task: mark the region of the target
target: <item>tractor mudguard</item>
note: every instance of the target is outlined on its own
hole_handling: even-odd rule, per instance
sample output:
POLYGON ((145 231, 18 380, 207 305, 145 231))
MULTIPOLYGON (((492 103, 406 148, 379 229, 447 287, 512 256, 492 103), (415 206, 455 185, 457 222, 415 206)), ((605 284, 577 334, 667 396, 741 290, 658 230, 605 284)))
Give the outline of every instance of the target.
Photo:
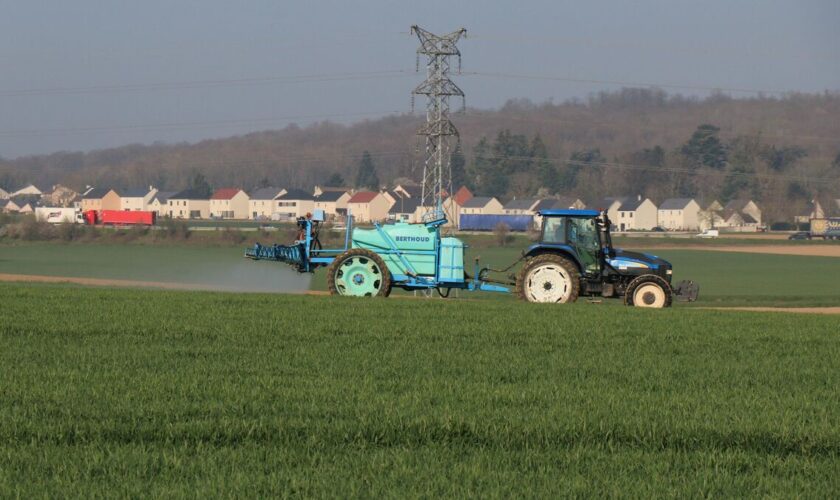
POLYGON ((527 248, 524 253, 524 258, 532 258, 544 254, 554 254, 563 256, 572 262, 577 266, 579 272, 583 272, 582 264, 575 250, 570 245, 554 244, 534 244, 527 248))

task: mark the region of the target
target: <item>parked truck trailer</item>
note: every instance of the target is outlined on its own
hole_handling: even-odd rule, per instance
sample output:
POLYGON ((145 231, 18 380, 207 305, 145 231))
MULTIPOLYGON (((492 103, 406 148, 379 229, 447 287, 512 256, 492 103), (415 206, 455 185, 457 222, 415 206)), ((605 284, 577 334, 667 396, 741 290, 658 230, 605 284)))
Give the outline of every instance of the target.
POLYGON ((145 225, 150 226, 155 224, 155 212, 149 211, 141 211, 93 210, 84 211, 84 219, 87 224, 94 225, 145 225))
POLYGON ((85 222, 84 218, 80 210, 70 207, 35 207, 35 216, 37 220, 54 224, 67 223, 75 223, 84 224, 85 222))
POLYGON ((810 229, 809 234, 811 238, 836 239, 840 239, 840 218, 833 218, 810 219, 810 229))

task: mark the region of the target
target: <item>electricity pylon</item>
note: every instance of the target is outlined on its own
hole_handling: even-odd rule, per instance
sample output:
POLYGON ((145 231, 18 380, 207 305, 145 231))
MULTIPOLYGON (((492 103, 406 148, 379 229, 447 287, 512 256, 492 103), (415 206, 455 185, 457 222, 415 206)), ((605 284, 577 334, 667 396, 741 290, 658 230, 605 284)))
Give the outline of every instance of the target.
MULTIPOLYGON (((459 39, 466 36, 466 29, 462 28, 446 35, 437 36, 415 25, 411 29, 411 33, 417 35, 421 45, 417 50, 417 68, 418 72, 421 55, 426 57, 427 79, 413 90, 412 103, 414 94, 427 96, 426 115, 426 123, 418 130, 418 135, 425 136, 425 152, 422 195, 423 222, 443 221, 447 215, 444 210, 444 197, 453 194, 451 176, 451 155, 460 142, 459 133, 449 118, 449 98, 453 96, 462 98, 462 110, 464 106, 464 93, 449 77, 450 65, 449 56, 458 57, 458 72, 460 73, 461 55, 457 45, 459 39)), ((453 220, 451 213, 448 219, 453 220)))

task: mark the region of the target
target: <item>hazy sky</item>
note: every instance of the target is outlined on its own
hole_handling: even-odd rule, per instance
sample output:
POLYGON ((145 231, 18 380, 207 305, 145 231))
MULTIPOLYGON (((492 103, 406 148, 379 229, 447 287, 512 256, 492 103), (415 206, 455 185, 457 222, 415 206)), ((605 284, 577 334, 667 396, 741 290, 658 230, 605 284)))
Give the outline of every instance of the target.
MULTIPOLYGON (((78 0, 72 1, 6 0, 0 24, 0 156, 9 157, 62 150, 84 150, 133 143, 192 141, 327 119, 346 123, 410 109, 410 91, 423 77, 414 73, 416 40, 407 33, 413 23, 442 34, 464 26, 469 36, 461 44, 464 71, 591 80, 652 83, 705 87, 814 91, 840 90, 840 3, 836 0, 711 0, 699 1, 663 0, 603 1, 521 0, 517 2, 353 0, 331 1, 299 1, 145 0, 141 2, 78 0)), ((469 107, 495 108, 511 97, 563 100, 621 86, 554 80, 464 75, 455 79, 466 92, 469 107)), ((702 94, 702 90, 668 88, 671 93, 702 94)))

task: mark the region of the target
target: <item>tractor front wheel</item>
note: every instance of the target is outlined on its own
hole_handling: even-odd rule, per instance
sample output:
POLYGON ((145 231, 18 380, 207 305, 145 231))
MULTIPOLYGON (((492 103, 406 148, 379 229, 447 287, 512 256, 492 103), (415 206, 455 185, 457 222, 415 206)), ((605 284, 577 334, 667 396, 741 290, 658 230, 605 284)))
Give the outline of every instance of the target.
POLYGON ((517 276, 516 283, 516 294, 526 301, 540 303, 566 303, 573 302, 578 298, 580 287, 580 275, 576 265, 560 255, 552 254, 544 254, 527 260, 517 276))
POLYGON ((391 290, 391 277, 388 269, 380 256, 371 251, 363 249, 351 249, 338 256, 329 266, 327 272, 327 278, 329 290, 332 295, 338 295, 364 297, 387 297, 391 290))
POLYGON ((672 290, 669 284, 662 278, 656 275, 649 274, 639 276, 631 281, 627 287, 625 295, 625 304, 629 306, 648 308, 661 308, 670 307, 672 303, 672 290))

